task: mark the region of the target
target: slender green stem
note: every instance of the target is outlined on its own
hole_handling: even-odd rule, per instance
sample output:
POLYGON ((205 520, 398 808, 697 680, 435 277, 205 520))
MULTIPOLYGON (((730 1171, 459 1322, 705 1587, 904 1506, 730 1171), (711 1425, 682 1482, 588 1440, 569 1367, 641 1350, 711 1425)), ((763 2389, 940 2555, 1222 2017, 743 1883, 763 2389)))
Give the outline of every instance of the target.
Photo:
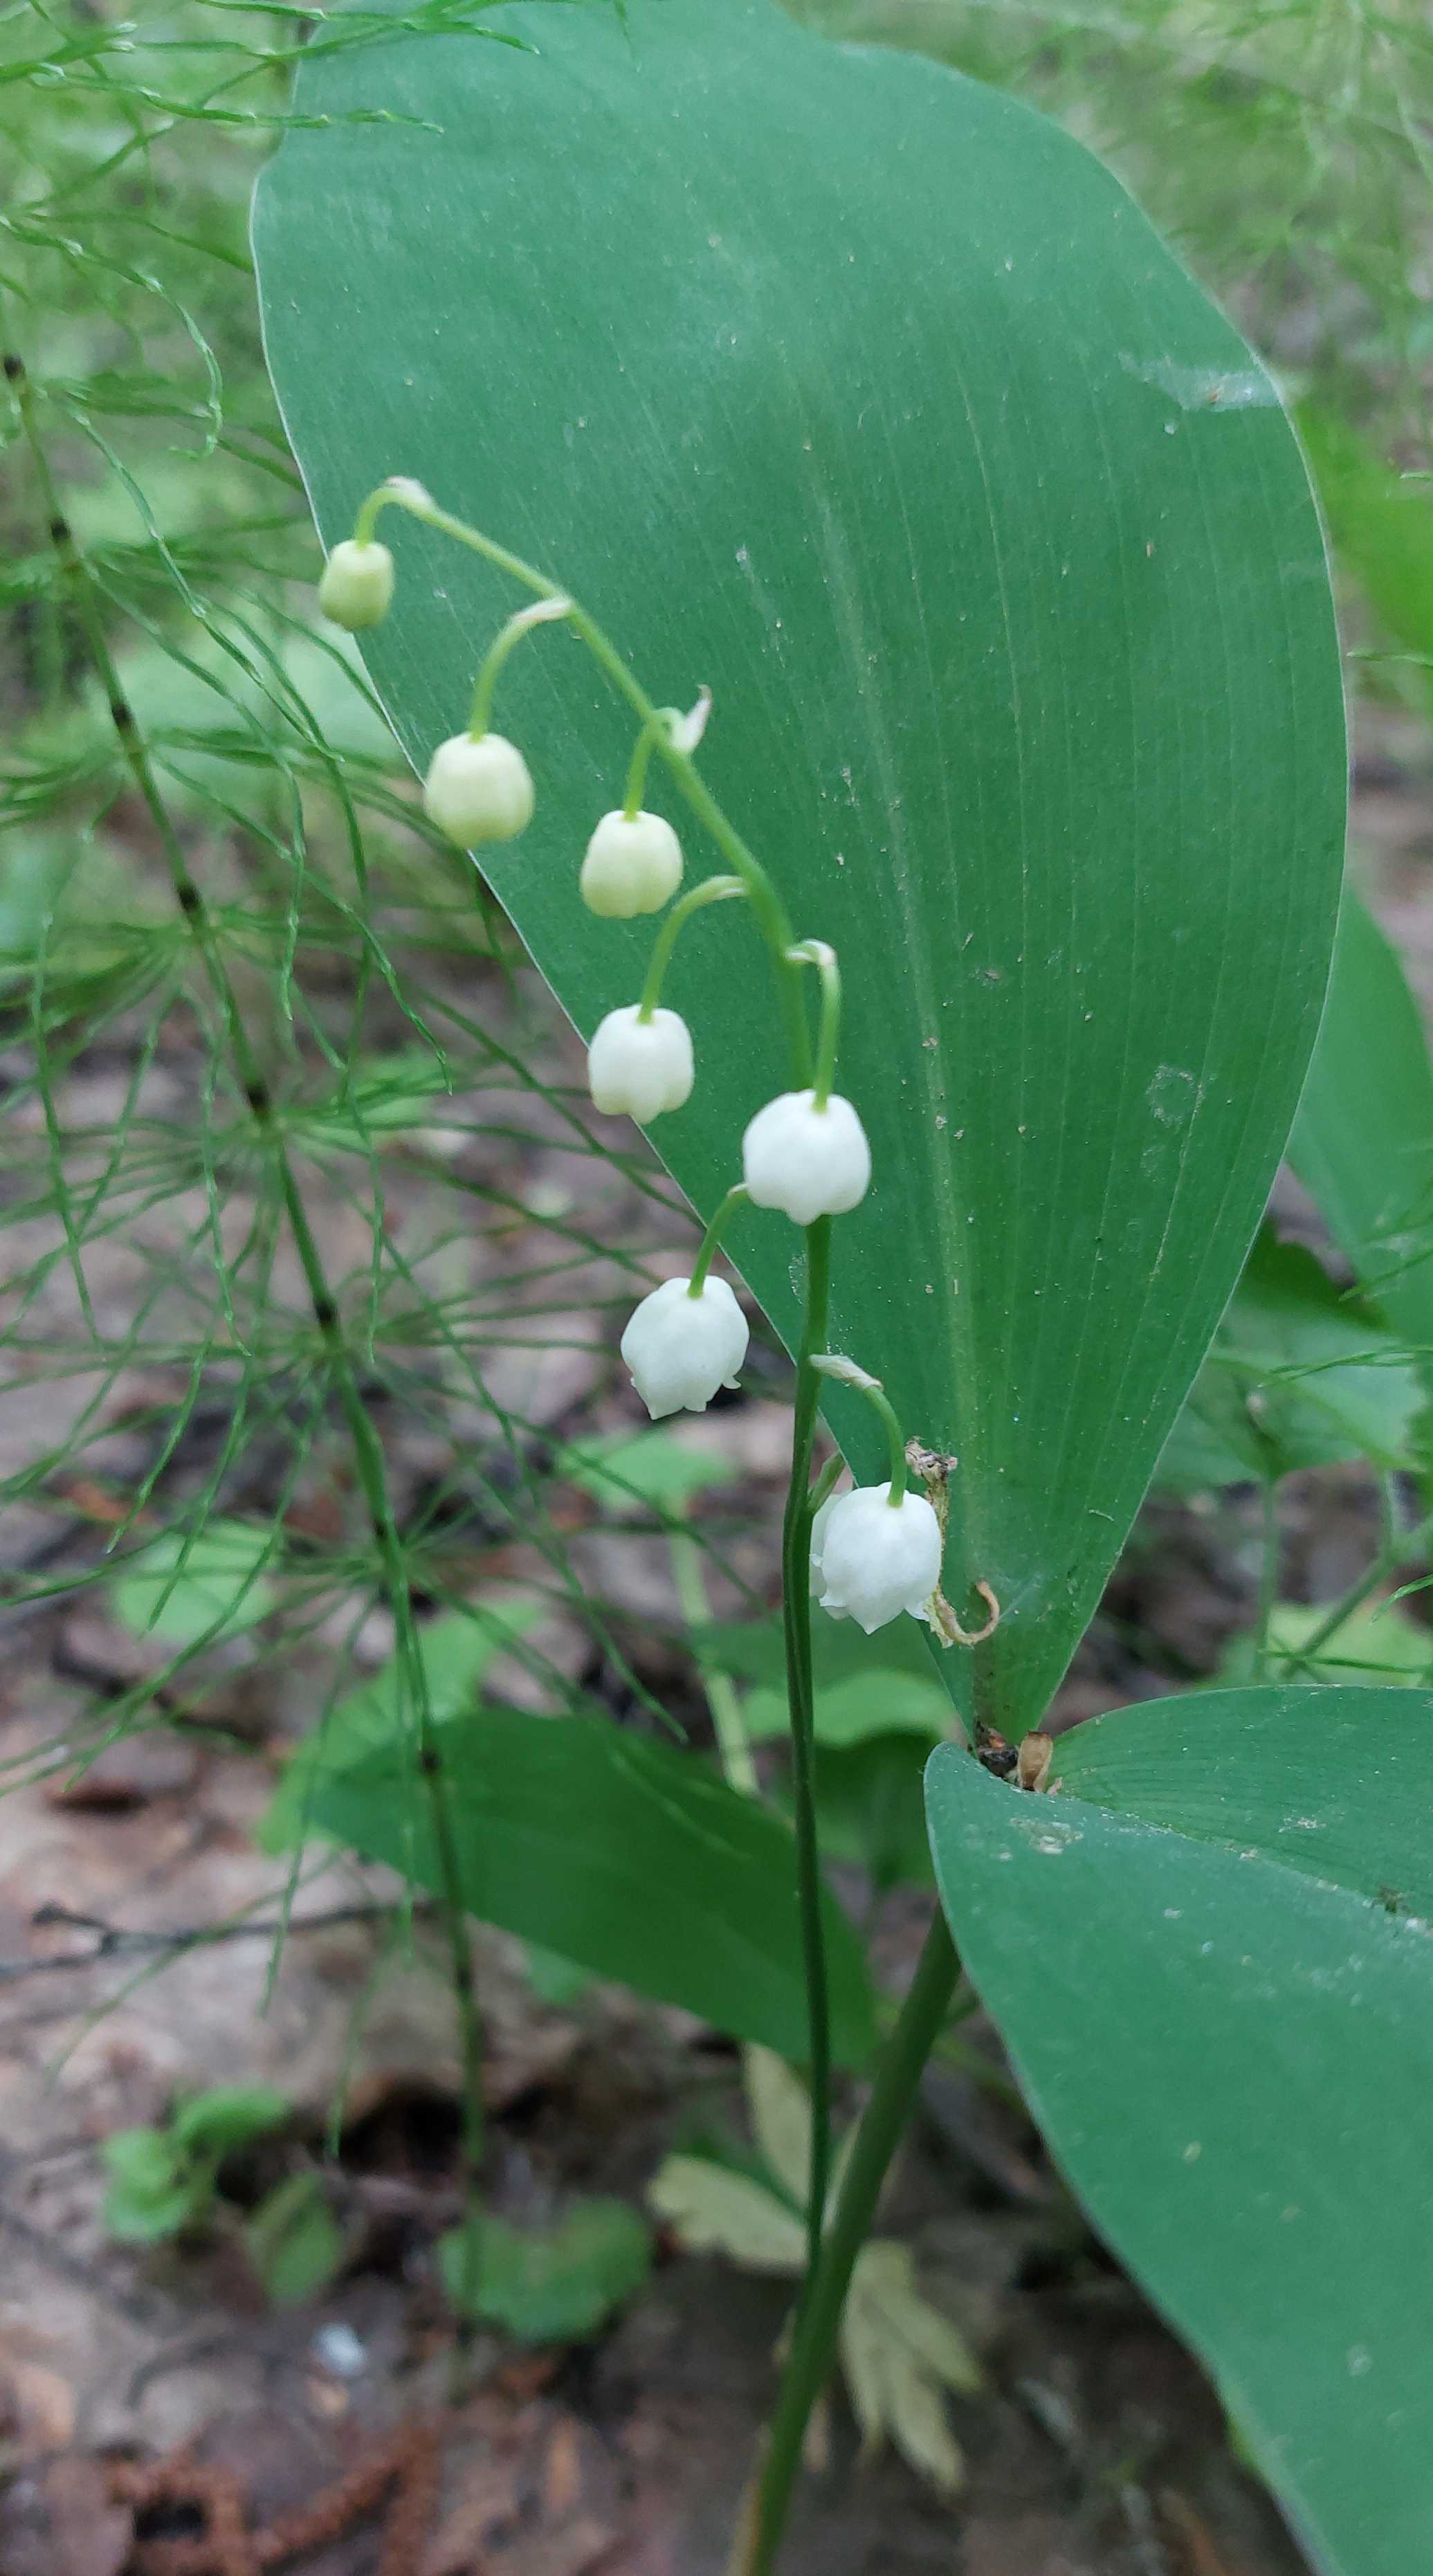
MULTIPOLYGON (((378 487, 366 497, 356 513, 353 532, 354 542, 361 546, 374 541, 378 518, 385 507, 399 505, 399 493, 390 482, 378 487)), ((416 494, 418 488, 415 484, 412 488, 416 494)))
MULTIPOLYGON (((834 952, 822 941, 794 942, 784 904, 770 876, 735 830, 697 772, 677 729, 668 725, 601 628, 547 577, 435 503, 422 487, 397 478, 369 497, 358 514, 357 534, 370 535, 382 508, 395 505, 463 543, 547 602, 563 601, 562 611, 642 726, 628 781, 628 807, 646 778, 641 763, 652 748, 659 749, 686 803, 710 835, 751 902, 772 955, 786 1019, 794 1083, 825 1105, 833 1082, 839 1028, 840 980, 834 952), (814 964, 822 981, 819 1040, 815 1066, 800 970, 814 964)), ((783 1526, 783 1608, 788 1696, 791 1714, 799 1905, 808 2000, 812 2143, 807 2230, 808 2264, 799 2313, 804 2315, 819 2269, 830 2166, 830 2034, 815 1789, 815 1737, 809 1578, 812 1452, 821 1380, 813 1361, 826 1337, 829 1297, 830 1219, 822 1218, 806 1230, 806 1310, 796 1373, 791 1477, 783 1526)), ((650 1018, 675 937, 697 902, 721 899, 735 888, 707 886, 676 907, 658 940, 639 1011, 650 1018)), ((705 1244, 695 1286, 704 1280, 711 1255, 705 1244)), ((892 1487, 904 1482, 903 1451, 892 1487)))
POLYGON ((1272 1618, 1277 1599, 1280 1567, 1280 1537, 1277 1502, 1277 1483, 1272 1477, 1266 1477, 1261 1490, 1261 1528, 1262 1540, 1254 1657, 1254 1679, 1264 1683, 1268 1675, 1272 1618))
POLYGON ((806 1306, 797 1360, 791 1471, 782 1540, 783 1616, 787 1688, 792 1736, 794 1812, 797 1845, 798 1891, 808 2007, 812 2142, 807 2224, 808 2266, 803 2302, 819 2257, 830 2167, 830 2051, 828 1986, 821 1912, 822 1895, 815 1783, 815 1732, 810 1600, 811 1462, 821 1383, 813 1358, 825 1340, 829 1302, 831 1220, 823 1217, 806 1229, 806 1306))
MULTIPOLYGON (((712 1719, 722 1771, 727 1783, 741 1794, 754 1797, 760 1793, 756 1769, 744 1721, 740 1695, 730 1675, 702 1667, 702 1684, 712 1719)), ((670 1557, 679 1604, 690 1629, 697 1629, 711 1622, 711 1609, 703 1575, 700 1545, 688 1531, 669 1532, 670 1557)))
POLYGON ((728 1190, 706 1230, 693 1268, 688 1293, 694 1299, 700 1297, 714 1257, 730 1219, 738 1210, 749 1202, 749 1191, 744 1183, 736 1183, 728 1190))
POLYGON ((835 950, 825 941, 809 939, 797 944, 789 953, 794 961, 815 966, 820 979, 821 997, 818 1039, 813 1090, 813 1105, 824 1110, 829 1100, 834 1081, 839 1037, 841 1005, 841 978, 835 950))
POLYGON ((1428 1515, 1404 1533, 1387 1538, 1364 1572, 1330 1608, 1323 1621, 1297 1650, 1279 1657, 1278 1679, 1292 1680, 1311 1667, 1331 1638, 1400 1565, 1421 1556, 1433 1538, 1433 1515, 1428 1515))
POLYGON ((655 938, 638 1007, 638 1019, 642 1022, 650 1021, 659 1004, 664 977, 681 930, 694 914, 712 904, 745 896, 748 890, 743 879, 735 875, 719 875, 705 880, 682 897, 666 916, 655 938))
POLYGON ((652 749, 659 736, 664 736, 673 717, 674 710, 660 709, 640 726, 629 766, 621 811, 628 820, 634 819, 641 810, 646 778, 652 749))
POLYGON ((899 1509, 907 1490, 908 1464, 904 1431, 880 1381, 841 1354, 824 1353, 814 1356, 812 1366, 823 1376, 830 1377, 860 1392, 880 1415, 887 1435, 891 1469, 888 1498, 889 1505, 899 1509))
POLYGON ((468 729, 471 739, 481 739, 489 728, 496 686, 503 667, 518 643, 536 626, 563 617, 571 604, 562 595, 539 601, 509 618, 495 639, 483 661, 476 680, 468 729))
POLYGON ((463 1901, 450 1799, 417 1638, 406 1560, 389 1498, 385 1460, 344 1339, 341 1321, 262 1067, 209 910, 162 794, 142 730, 127 700, 110 650, 92 575, 69 526, 50 469, 27 374, 17 358, 6 364, 47 514, 51 538, 132 779, 152 819, 171 872, 175 895, 224 1026, 235 1069, 260 1143, 272 1164, 330 1376, 343 1413, 395 1623, 400 1662, 416 1723, 419 1759, 439 1867, 442 1908, 462 2060, 464 2121, 462 2152, 469 2275, 462 2284, 459 2345, 469 2334, 477 2287, 484 2124, 481 2035, 471 1935, 463 1901))
POLYGON ((921 2074, 945 2019, 960 1968, 942 1913, 936 1910, 899 2018, 880 2059, 872 2093, 858 2130, 836 2207, 803 2308, 799 2314, 765 2443, 755 2495, 729 2576, 770 2576, 776 2564, 809 2415, 831 2369, 841 2315, 853 2270, 871 2225, 886 2172, 914 2102, 921 2074))
MULTIPOLYGON (((672 740, 658 710, 607 635, 578 604, 570 603, 566 611, 571 626, 651 736, 685 801, 720 850, 730 869, 743 878, 775 963, 796 1085, 804 1088, 811 1080, 812 1052, 799 966, 789 959, 794 935, 782 899, 767 871, 730 822, 697 771, 689 754, 672 740)), ((442 508, 417 484, 395 477, 369 496, 358 512, 355 534, 369 536, 382 508, 395 506, 465 545, 543 599, 565 599, 559 585, 494 540, 442 508)))

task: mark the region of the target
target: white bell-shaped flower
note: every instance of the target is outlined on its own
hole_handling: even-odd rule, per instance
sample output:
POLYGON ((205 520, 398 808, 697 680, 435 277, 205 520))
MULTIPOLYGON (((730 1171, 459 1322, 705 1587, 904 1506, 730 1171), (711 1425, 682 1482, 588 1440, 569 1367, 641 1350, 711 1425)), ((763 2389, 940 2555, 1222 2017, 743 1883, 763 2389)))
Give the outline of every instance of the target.
POLYGON ((639 1004, 610 1011, 598 1026, 588 1051, 588 1082, 594 1105, 604 1114, 627 1114, 643 1126, 661 1113, 682 1107, 689 1098, 694 1083, 694 1055, 689 1029, 679 1014, 661 1007, 644 1021, 639 1004))
POLYGON ((734 1386, 748 1349, 749 1331, 733 1291, 725 1281, 709 1275, 697 1297, 691 1297, 688 1278, 668 1280, 640 1302, 620 1341, 621 1355, 653 1420, 683 1409, 703 1412, 721 1385, 734 1386))
POLYGON ((318 604, 326 618, 350 632, 373 628, 386 616, 394 591, 394 562, 390 550, 375 540, 348 539, 335 546, 327 559, 318 589, 318 604))
POLYGON ((863 1198, 871 1177, 870 1149, 860 1118, 850 1102, 835 1094, 819 1107, 812 1090, 782 1094, 765 1105, 748 1124, 743 1140, 744 1178, 754 1205, 779 1209, 798 1225, 809 1225, 819 1217, 846 1213, 863 1198))
POLYGON ((423 790, 423 806, 430 820, 462 849, 517 837, 531 821, 535 802, 533 782, 524 757, 510 740, 488 731, 477 738, 465 732, 442 742, 433 755, 423 790))
POLYGON ((619 809, 604 815, 591 836, 580 873, 580 893, 589 910, 605 918, 627 918, 660 910, 677 890, 683 874, 683 856, 677 833, 663 817, 643 810, 631 817, 619 809))
POLYGON ((939 1520, 929 1500, 908 1492, 892 1507, 889 1481, 874 1487, 858 1487, 825 1505, 813 1527, 812 1570, 822 1608, 835 1616, 851 1616, 868 1635, 905 1612, 921 1618, 940 1580, 943 1546, 939 1520))

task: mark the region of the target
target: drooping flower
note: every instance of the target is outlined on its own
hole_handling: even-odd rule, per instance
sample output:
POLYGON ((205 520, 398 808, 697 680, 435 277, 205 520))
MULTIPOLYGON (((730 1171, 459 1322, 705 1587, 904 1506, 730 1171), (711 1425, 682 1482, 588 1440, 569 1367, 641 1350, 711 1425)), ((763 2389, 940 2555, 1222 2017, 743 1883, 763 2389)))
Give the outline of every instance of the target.
POLYGON ((823 1216, 842 1214, 854 1208, 865 1194, 871 1175, 870 1148, 860 1119, 851 1102, 835 1094, 819 1107, 812 1090, 782 1094, 766 1104, 750 1121, 743 1139, 743 1174, 754 1205, 779 1209, 802 1227, 823 1216))
POLYGON ((626 1114, 644 1125, 662 1112, 680 1108, 690 1096, 694 1080, 694 1057, 690 1031, 679 1014, 659 1007, 645 1020, 638 1004, 608 1012, 596 1030, 588 1052, 588 1086, 595 1106, 606 1114, 626 1114))
POLYGON ((812 1573, 820 1585, 819 1602, 831 1615, 851 1617, 870 1635, 905 1611, 920 1618, 939 1583, 943 1546, 939 1520, 929 1501, 908 1491, 892 1506, 889 1481, 875 1487, 859 1487, 830 1501, 813 1525, 812 1573))
POLYGON ((535 801, 533 781, 522 753, 507 738, 488 731, 477 737, 464 732, 441 743, 433 755, 423 789, 423 806, 430 820, 462 849, 517 837, 532 819, 535 801))
POLYGON ((371 628, 382 621, 391 603, 394 587, 394 560, 388 548, 375 540, 346 539, 335 546, 327 559, 317 591, 321 612, 332 622, 353 633, 371 628))
POLYGON ((747 1352, 749 1330, 732 1289, 724 1280, 708 1276, 697 1296, 690 1295, 690 1280, 680 1277, 665 1282, 638 1304, 621 1338, 621 1355, 653 1420, 683 1409, 703 1412, 721 1385, 734 1386, 747 1352))
POLYGON ((593 913, 606 918, 629 918, 661 909, 677 889, 683 874, 683 856, 677 833, 663 817, 643 810, 630 817, 620 809, 602 816, 589 841, 579 880, 582 899, 593 913))

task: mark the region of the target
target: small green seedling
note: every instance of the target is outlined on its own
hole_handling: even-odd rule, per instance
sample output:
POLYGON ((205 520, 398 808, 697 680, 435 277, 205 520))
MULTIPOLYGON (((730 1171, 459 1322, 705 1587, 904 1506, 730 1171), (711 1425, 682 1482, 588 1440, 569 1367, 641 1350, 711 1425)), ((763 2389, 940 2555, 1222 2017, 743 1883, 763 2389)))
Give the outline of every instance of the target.
MULTIPOLYGON (((180 2104, 163 2127, 139 2127, 117 2133, 105 2142, 102 2155, 110 2177, 102 2210, 107 2234, 121 2243, 154 2244, 235 2221, 238 2214, 222 2192, 221 2173, 226 2159, 286 2125, 292 2106, 275 2087, 215 2087, 180 2104)), ((288 2176, 261 2200, 243 2225, 243 2245, 268 2296, 279 2305, 304 2298, 333 2276, 343 2257, 343 2241, 315 2174, 302 2172, 288 2176)))
POLYGON ((532 2344, 577 2340, 592 2334, 644 2284, 650 2267, 652 2243, 642 2219, 627 2203, 610 2197, 574 2202, 559 2219, 545 2226, 517 2228, 494 2216, 478 2221, 476 2245, 469 2225, 453 2229, 438 2242, 438 2262, 445 2289, 459 2311, 532 2344))

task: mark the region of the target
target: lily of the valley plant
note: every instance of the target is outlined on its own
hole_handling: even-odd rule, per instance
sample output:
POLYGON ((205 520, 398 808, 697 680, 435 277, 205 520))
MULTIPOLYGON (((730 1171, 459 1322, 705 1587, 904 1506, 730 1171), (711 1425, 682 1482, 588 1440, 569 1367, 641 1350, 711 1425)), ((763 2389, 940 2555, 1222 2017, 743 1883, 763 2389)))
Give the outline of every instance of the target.
MULTIPOLYGON (((843 2308, 930 2027, 948 2002, 955 1965, 939 1916, 864 2120, 852 2140, 840 2191, 832 2192, 829 2019, 815 1800, 810 1604, 872 1632, 905 1614, 927 1621, 945 1646, 966 1639, 941 1594, 943 1460, 927 1494, 911 1489, 908 1456, 926 1464, 876 1380, 851 1357, 826 1351, 832 1222, 860 1205, 873 1177, 870 1148, 857 1106, 835 1089, 843 991, 836 952, 821 936, 797 935, 776 883, 715 801, 693 764, 711 705, 704 691, 688 714, 653 704, 603 631, 561 587, 437 504, 419 483, 394 476, 362 503, 352 537, 332 550, 319 592, 327 616, 355 632, 377 624, 393 597, 395 561, 373 532, 381 511, 396 507, 473 549, 533 595, 500 629, 475 678, 468 727, 433 752, 422 794, 428 818, 463 850, 518 837, 532 820, 537 790, 523 750, 490 726, 497 681, 512 650, 535 626, 565 622, 631 708, 637 730, 621 802, 595 821, 573 892, 599 920, 663 913, 640 995, 606 1013, 590 1040, 587 1078, 595 1107, 646 1124, 685 1105, 702 1073, 691 1030, 660 998, 676 941, 700 912, 732 899, 749 903, 768 949, 790 1053, 790 1086, 755 1112, 740 1140, 740 1170, 708 1225, 690 1274, 667 1279, 639 1303, 621 1336, 621 1355, 652 1418, 705 1409, 719 1389, 738 1383, 749 1330, 733 1289, 713 1268, 727 1230, 746 1205, 779 1212, 804 1232, 805 1310, 797 1363, 791 1473, 783 1530, 782 1567, 798 1879, 809 2016, 810 2137, 794 2188, 804 2197, 804 2273, 783 2384, 733 2564, 753 2576, 774 2565, 805 2429, 831 2363, 843 2308), (836 1461, 813 1482, 813 1451, 822 1379, 830 1376, 863 1393, 880 1414, 889 1442, 890 1476, 879 1484, 835 1494, 836 1461), (722 866, 676 898, 687 864, 674 825, 643 802, 654 755, 714 847, 722 866)), ((881 2411, 866 2387, 867 2429, 881 2411)))

